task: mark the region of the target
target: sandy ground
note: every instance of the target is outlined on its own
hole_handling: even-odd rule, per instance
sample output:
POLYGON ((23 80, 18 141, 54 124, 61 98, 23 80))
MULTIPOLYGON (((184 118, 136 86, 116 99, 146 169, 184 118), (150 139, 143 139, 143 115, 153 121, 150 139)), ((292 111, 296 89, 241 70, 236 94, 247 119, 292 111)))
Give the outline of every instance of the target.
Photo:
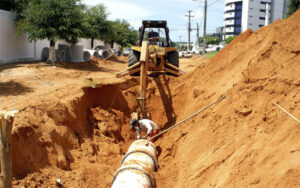
MULTIPOLYGON (((126 151, 129 144, 135 139, 135 135, 127 129, 121 133, 121 125, 128 126, 130 112, 136 110, 135 97, 136 99, 138 80, 134 78, 127 77, 119 79, 115 77, 116 73, 127 68, 127 57, 117 57, 110 60, 94 60, 90 62, 78 64, 62 63, 55 64, 35 63, 1 66, 1 72, 0 95, 1 109, 7 110, 16 109, 20 111, 16 118, 13 130, 13 152, 14 186, 36 187, 34 186, 51 187, 55 186, 56 178, 62 179, 66 187, 106 187, 110 185, 112 175, 119 166, 119 162, 126 151), (86 87, 83 80, 87 78, 93 78, 103 84, 103 88, 93 90, 86 87), (120 95, 127 95, 128 90, 133 90, 128 99, 124 100, 120 95), (98 178, 101 173, 102 179, 98 178), (133 104, 128 104, 130 100, 133 104), (90 180, 88 184, 86 179, 90 180)), ((200 57, 195 57, 191 59, 181 59, 181 67, 186 73, 191 72, 208 60, 200 57)))
MULTIPOLYGON (((182 59, 180 66, 187 74, 178 78, 160 76, 156 79, 149 79, 147 94, 147 108, 152 118, 162 130, 172 125, 222 96, 226 96, 225 100, 163 135, 155 143, 160 152, 159 159, 159 169, 155 174, 157 187, 300 187, 300 125, 272 104, 276 102, 300 119, 300 21, 300 10, 287 20, 279 20, 267 27, 262 27, 257 32, 246 31, 210 60, 197 57, 189 59, 182 59)), ((129 145, 135 138, 135 133, 130 130, 128 125, 130 114, 136 110, 136 98, 138 94, 138 79, 127 77, 120 79, 114 78, 117 72, 126 68, 126 57, 107 61, 93 61, 83 64, 58 64, 54 66, 43 63, 1 67, 0 96, 1 108, 21 110, 16 118, 12 136, 14 187, 55 187, 55 178, 60 178, 66 187, 109 187, 114 173, 120 166, 120 162, 129 145), (84 78, 96 78, 104 85, 95 89, 85 87, 83 82, 84 78)))

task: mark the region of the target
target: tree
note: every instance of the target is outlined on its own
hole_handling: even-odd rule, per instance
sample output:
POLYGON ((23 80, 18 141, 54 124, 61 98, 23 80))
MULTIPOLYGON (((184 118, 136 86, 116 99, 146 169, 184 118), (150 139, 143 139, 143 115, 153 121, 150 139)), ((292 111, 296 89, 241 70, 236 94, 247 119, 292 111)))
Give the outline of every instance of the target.
POLYGON ((113 43, 115 42, 120 45, 121 45, 121 48, 126 47, 133 45, 135 45, 138 39, 138 31, 134 30, 132 26, 125 20, 120 20, 118 19, 110 23, 110 29, 111 31, 109 35, 107 36, 106 41, 109 42, 113 43))
POLYGON ((288 8, 287 17, 288 17, 298 10, 299 8, 300 10, 300 1, 298 0, 289 0, 288 8))
POLYGON ((0 9, 10 11, 14 9, 15 7, 15 2, 11 0, 1 0, 0 7, 0 9))
POLYGON ((207 44, 219 44, 220 41, 218 37, 208 36, 207 35, 207 40, 206 38, 207 44))
POLYGON ((83 36, 86 38, 91 38, 91 47, 93 50, 94 46, 94 39, 104 40, 107 36, 110 31, 110 27, 109 23, 107 20, 108 11, 107 13, 106 8, 103 4, 98 4, 98 5, 88 8, 87 7, 85 11, 84 32, 83 36))
MULTIPOLYGON (((208 36, 206 36, 206 43, 209 44, 219 44, 220 41, 218 37, 208 36)), ((203 37, 199 37, 199 41, 200 43, 203 42, 203 37)))
POLYGON ((28 40, 31 41, 41 39, 48 39, 50 42, 49 61, 53 62, 56 61, 55 50, 55 44, 57 40, 64 40, 75 45, 78 41, 80 36, 82 36, 83 10, 83 7, 79 0, 63 0, 65 1, 57 0, 30 0, 30 3, 27 4, 22 11, 20 11, 18 16, 16 17, 20 19, 16 21, 17 29, 17 34, 28 33, 28 40))
POLYGON ((226 44, 228 44, 237 37, 235 36, 230 36, 225 39, 226 44))

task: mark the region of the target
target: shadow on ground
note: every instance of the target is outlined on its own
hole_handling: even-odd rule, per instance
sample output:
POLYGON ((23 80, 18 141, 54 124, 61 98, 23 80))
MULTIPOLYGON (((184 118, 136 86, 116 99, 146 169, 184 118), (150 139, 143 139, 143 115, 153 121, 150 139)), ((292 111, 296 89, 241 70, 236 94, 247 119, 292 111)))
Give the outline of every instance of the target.
POLYGON ((62 62, 47 64, 47 66, 55 66, 60 68, 69 69, 73 69, 81 71, 99 72, 111 72, 115 70, 108 68, 104 67, 100 67, 97 62, 91 61, 87 62, 74 63, 68 62, 62 62))
POLYGON ((176 121, 176 115, 174 111, 173 105, 172 96, 169 86, 168 82, 165 76, 163 75, 161 81, 160 77, 155 77, 154 80, 155 82, 161 97, 164 108, 168 121, 163 127, 162 129, 164 129, 168 128, 173 125, 176 121), (163 79, 163 83, 162 81, 163 79))
POLYGON ((9 81, 7 82, 0 82, 0 96, 7 96, 11 95, 14 96, 30 92, 33 92, 33 89, 29 87, 25 86, 18 82, 13 81, 9 81))

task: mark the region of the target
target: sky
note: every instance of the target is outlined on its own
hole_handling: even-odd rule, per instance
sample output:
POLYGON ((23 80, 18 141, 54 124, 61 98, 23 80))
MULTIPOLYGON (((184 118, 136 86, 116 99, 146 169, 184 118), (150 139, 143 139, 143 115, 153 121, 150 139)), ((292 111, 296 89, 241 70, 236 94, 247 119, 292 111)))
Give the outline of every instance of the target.
MULTIPOLYGON (((203 12, 204 0, 151 0, 149 1, 143 0, 82 0, 82 2, 88 5, 95 5, 101 3, 105 5, 109 13, 109 20, 124 19, 128 21, 136 30, 141 26, 142 20, 166 20, 170 29, 170 37, 172 41, 179 42, 181 37, 181 41, 187 41, 188 35, 188 18, 184 15, 188 15, 188 11, 191 10, 192 11, 191 26, 192 30, 196 28, 196 24, 198 23, 200 28, 200 37, 203 32, 203 12)), ((208 9, 207 10, 207 33, 214 33, 217 27, 223 26, 224 4, 224 0, 207 0, 208 9)), ((194 42, 196 35, 196 30, 191 31, 191 42, 194 42)))

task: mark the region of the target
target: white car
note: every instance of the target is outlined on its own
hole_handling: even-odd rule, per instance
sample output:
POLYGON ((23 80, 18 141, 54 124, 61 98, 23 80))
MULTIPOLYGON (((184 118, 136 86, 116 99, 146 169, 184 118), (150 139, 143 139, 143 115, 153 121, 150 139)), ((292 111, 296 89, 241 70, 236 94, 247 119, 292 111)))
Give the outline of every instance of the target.
POLYGON ((192 53, 187 51, 183 51, 179 52, 179 57, 183 57, 187 58, 192 57, 192 53))
POLYGON ((131 54, 132 50, 131 48, 127 48, 123 51, 122 55, 124 56, 128 56, 129 54, 130 52, 131 54))
POLYGON ((205 51, 206 52, 210 52, 219 51, 223 48, 225 47, 222 45, 211 45, 210 48, 206 48, 205 51))

